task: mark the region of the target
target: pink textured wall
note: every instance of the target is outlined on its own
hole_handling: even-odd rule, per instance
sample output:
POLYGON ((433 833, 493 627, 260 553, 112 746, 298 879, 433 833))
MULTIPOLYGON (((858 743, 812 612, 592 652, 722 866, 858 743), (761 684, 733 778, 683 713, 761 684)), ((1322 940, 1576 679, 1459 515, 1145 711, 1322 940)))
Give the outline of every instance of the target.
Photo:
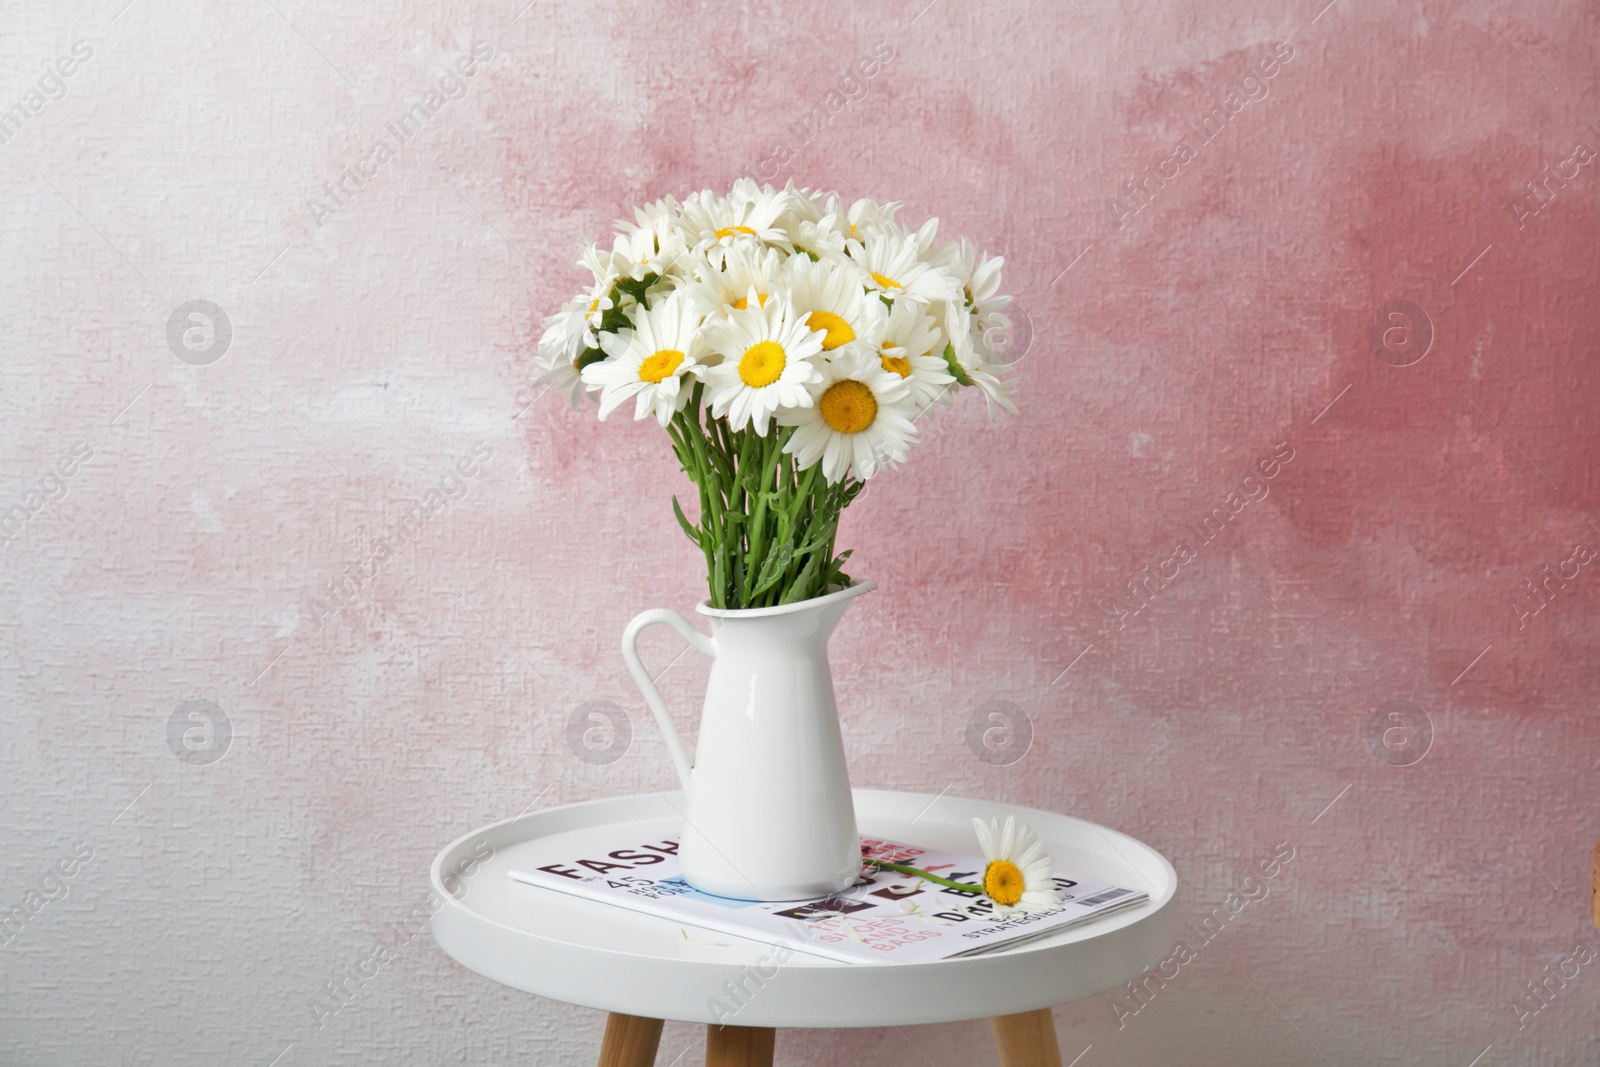
MULTIPOLYGON (((1600 937, 1587 921, 1588 850, 1599 835, 1595 526, 1600 182, 1595 13, 1554 3, 1220 3, 559 4, 542 0, 371 11, 306 4, 71 3, 27 5, 7 17, 0 105, 28 112, 0 146, 7 298, 0 304, 0 507, 44 499, 0 553, 1 905, 55 895, 0 947, 0 1058, 9 1063, 584 1062, 599 1038, 598 1014, 515 995, 462 970, 421 935, 333 1016, 307 1005, 421 902, 433 852, 463 829, 539 805, 670 786, 673 772, 614 650, 621 625, 641 607, 692 605, 702 577, 667 505, 681 478, 653 424, 596 423, 529 389, 537 324, 580 280, 570 260, 635 202, 754 174, 896 200, 1001 254, 1036 338, 1018 367, 1022 414, 989 423, 975 402, 937 418, 906 470, 873 485, 845 521, 858 573, 882 583, 833 643, 855 780, 1082 812, 1157 845, 1181 872, 1180 918, 1205 915, 1280 841, 1297 858, 1145 1006, 1114 991, 1057 1012, 1065 1054, 1099 1064, 1574 1063, 1593 1057, 1600 965, 1561 962, 1600 937), (589 699, 621 703, 637 727, 631 751, 603 768, 573 757, 565 714, 589 699), (336 615, 310 604, 347 564, 370 573, 375 538, 436 486, 448 497, 336 615), (1030 717, 1033 749, 1003 767, 979 762, 963 741, 974 709, 1001 699, 1030 717), (374 162, 372 146, 477 41, 482 62, 392 161, 374 162), (233 337, 180 361, 166 334, 174 309, 199 298, 226 310, 233 337), (168 740, 196 707, 232 733, 180 761, 168 740), (846 100, 841 71, 878 48, 894 57, 846 100), (93 52, 58 83, 40 81, 80 40, 93 52), (1409 335, 1373 327, 1394 301, 1408 301, 1409 335), (370 179, 335 198, 322 189, 365 161, 370 179)), ((962 1024, 904 1032, 782 1034, 779 1062, 988 1062, 986 1028, 962 1024)), ((669 701, 689 708, 703 668, 686 656, 666 674, 669 701)), ((672 1025, 661 1063, 697 1042, 695 1027, 672 1025)))

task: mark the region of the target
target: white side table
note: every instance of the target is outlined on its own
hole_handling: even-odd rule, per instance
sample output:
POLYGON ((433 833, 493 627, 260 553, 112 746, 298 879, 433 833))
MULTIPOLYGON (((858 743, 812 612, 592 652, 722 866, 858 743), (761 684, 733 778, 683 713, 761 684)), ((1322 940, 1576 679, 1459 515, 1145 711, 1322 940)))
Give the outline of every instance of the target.
POLYGON ((471 970, 514 989, 609 1012, 600 1067, 651 1067, 664 1019, 707 1023, 709 1067, 770 1067, 777 1027, 835 1028, 909 1025, 991 1017, 1004 1067, 1060 1067, 1060 1057, 1049 1008, 1120 985, 1161 959, 1173 942, 1170 904, 1177 887, 1175 869, 1158 852, 1124 834, 1076 818, 982 801, 901 792, 855 790, 858 819, 862 833, 955 851, 977 851, 969 820, 1015 813, 1037 831, 1060 871, 1148 889, 1149 904, 1021 947, 976 958, 926 963, 847 964, 796 954, 775 965, 770 945, 708 932, 516 882, 507 874, 565 838, 578 845, 597 836, 671 837, 682 827, 683 795, 661 793, 590 801, 527 814, 466 834, 439 853, 431 868, 432 889, 445 903, 432 917, 433 937, 450 956, 471 970))

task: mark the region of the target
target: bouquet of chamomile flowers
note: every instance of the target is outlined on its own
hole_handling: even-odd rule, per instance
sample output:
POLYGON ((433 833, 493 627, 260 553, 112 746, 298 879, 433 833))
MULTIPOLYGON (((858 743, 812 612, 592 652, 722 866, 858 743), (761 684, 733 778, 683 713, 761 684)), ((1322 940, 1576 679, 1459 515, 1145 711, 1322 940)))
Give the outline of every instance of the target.
POLYGON ((904 461, 918 421, 963 388, 973 388, 994 406, 1015 410, 996 358, 1011 298, 999 293, 1001 258, 984 258, 970 241, 938 241, 936 218, 913 231, 895 218, 901 205, 861 199, 848 206, 835 194, 765 186, 740 178, 726 197, 704 191, 638 208, 634 222, 621 221, 610 252, 590 245, 578 263, 593 274, 593 283, 545 323, 538 356, 546 372, 538 381, 566 386, 575 407, 587 393, 597 396, 602 421, 631 400, 636 420, 653 416, 668 433, 682 468, 699 489, 698 518, 692 522, 674 497, 676 518, 706 557, 712 607, 748 608, 795 603, 850 583, 842 568, 850 552, 834 553, 839 515, 871 477, 904 461))

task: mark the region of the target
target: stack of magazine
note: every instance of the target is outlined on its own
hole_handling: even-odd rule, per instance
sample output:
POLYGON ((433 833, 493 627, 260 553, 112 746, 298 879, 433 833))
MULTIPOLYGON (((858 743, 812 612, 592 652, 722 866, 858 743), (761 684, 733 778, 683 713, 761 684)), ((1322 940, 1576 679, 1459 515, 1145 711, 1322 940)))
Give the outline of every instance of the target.
MULTIPOLYGON (((855 886, 835 896, 804 902, 756 902, 719 897, 694 890, 679 875, 675 838, 644 841, 616 841, 550 862, 512 870, 510 876, 519 882, 635 910, 676 923, 773 944, 843 962, 894 961, 913 963, 972 956, 1015 946, 1146 903, 1148 892, 1098 881, 1079 881, 1056 873, 1053 878, 1062 902, 1049 909, 998 914, 987 898, 900 873, 866 868, 855 886)), ((978 883, 985 863, 976 857, 863 837, 862 857, 915 866, 955 882, 978 883)))

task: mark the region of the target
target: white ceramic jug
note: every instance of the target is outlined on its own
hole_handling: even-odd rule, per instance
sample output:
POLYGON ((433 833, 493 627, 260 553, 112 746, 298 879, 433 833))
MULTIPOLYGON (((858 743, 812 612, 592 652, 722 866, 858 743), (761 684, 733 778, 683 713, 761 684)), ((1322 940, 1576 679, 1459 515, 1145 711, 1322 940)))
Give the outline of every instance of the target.
POLYGON ((688 799, 679 857, 683 878, 695 888, 720 896, 763 901, 812 899, 841 891, 854 883, 861 867, 859 840, 827 654, 828 639, 852 600, 876 587, 874 582, 861 582, 797 604, 742 610, 715 609, 703 600, 696 610, 712 620, 709 638, 679 613, 661 608, 643 612, 629 623, 621 640, 624 659, 664 734, 688 799), (638 634, 657 622, 669 625, 713 661, 692 765, 663 701, 638 657, 638 634))

